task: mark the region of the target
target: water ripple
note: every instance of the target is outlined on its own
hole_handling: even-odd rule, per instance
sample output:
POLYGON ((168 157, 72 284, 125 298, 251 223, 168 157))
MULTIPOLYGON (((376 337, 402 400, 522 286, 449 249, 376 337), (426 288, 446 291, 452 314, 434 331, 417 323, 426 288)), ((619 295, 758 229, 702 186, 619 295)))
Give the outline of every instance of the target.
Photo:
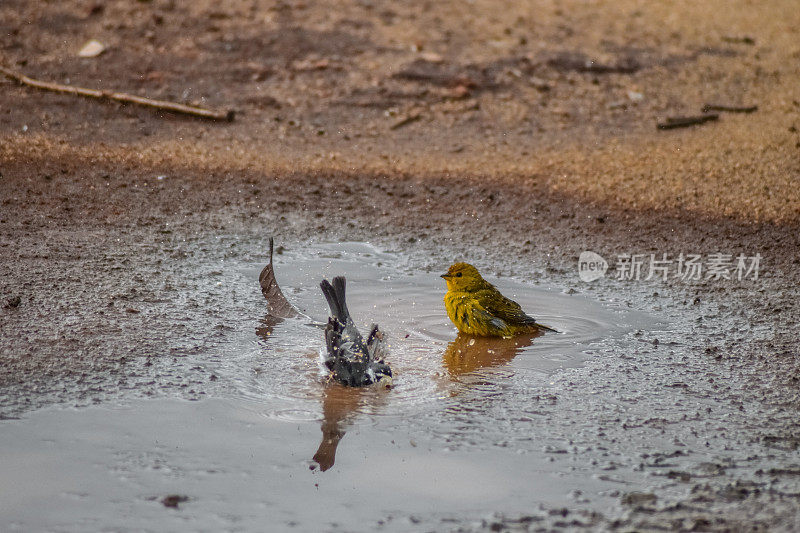
MULTIPOLYGON (((384 252, 362 243, 324 245, 276 257, 276 277, 290 300, 319 322, 327 318, 327 309, 317 283, 324 277, 347 276, 348 305, 359 327, 365 330, 372 321, 378 323, 388 336, 389 358, 395 376, 393 388, 369 402, 358 401, 351 410, 369 417, 410 416, 440 411, 448 399, 470 396, 490 401, 495 397, 509 394, 508 388, 536 389, 554 371, 583 363, 592 344, 611 336, 618 336, 631 329, 631 316, 580 297, 505 278, 496 285, 542 321, 560 331, 537 337, 506 339, 472 339, 459 336, 447 317, 441 300, 446 290, 441 279, 435 274, 409 274, 400 255, 384 252)), ((264 415, 285 420, 318 419, 324 407, 326 386, 320 353, 325 348, 321 329, 308 324, 308 319, 276 320, 255 316, 249 324, 232 334, 216 371, 232 385, 232 395, 265 404, 264 415)), ((234 291, 257 291, 257 277, 261 264, 241 269, 234 291)))

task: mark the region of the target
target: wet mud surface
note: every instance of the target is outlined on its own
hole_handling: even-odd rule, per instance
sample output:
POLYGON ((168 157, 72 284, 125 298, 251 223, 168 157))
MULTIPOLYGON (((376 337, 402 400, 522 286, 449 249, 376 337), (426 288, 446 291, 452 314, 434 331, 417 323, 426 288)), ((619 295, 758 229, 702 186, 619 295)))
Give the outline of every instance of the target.
MULTIPOLYGON (((345 271, 350 279, 351 311, 363 322, 378 320, 390 336, 397 385, 390 391, 351 392, 324 385, 320 370, 321 331, 304 318, 271 321, 256 281, 268 247, 263 224, 238 223, 239 212, 213 212, 221 227, 211 231, 170 218, 106 232, 39 228, 35 240, 44 242, 35 261, 18 251, 5 276, 7 294, 20 294, 20 305, 2 312, 6 332, 3 407, 7 475, 37 493, 36 472, 63 480, 49 488, 60 505, 42 516, 17 495, 3 503, 10 528, 61 527, 125 524, 151 529, 164 518, 187 530, 210 520, 227 529, 247 528, 280 510, 278 524, 301 529, 368 530, 523 528, 793 529, 796 525, 797 481, 796 394, 792 379, 791 328, 781 337, 774 318, 733 304, 703 303, 710 286, 691 287, 695 300, 685 300, 687 288, 604 280, 588 285, 577 280, 575 266, 543 257, 497 263, 478 257, 497 284, 562 332, 512 345, 461 342, 440 307, 440 274, 454 251, 384 237, 384 246, 286 238, 274 265, 287 297, 316 320, 326 313, 316 280, 345 271), (171 494, 185 495, 180 517, 168 515, 160 499, 171 494), (88 456, 94 473, 73 487, 69 482, 88 456), (77 459, 52 465, 54 446, 77 459)), ((754 292, 745 285, 726 288, 733 294, 754 292)), ((764 284, 777 275, 764 271, 764 284)))
POLYGON ((797 10, 790 0, 758 5, 679 2, 671 7, 622 2, 600 8, 580 2, 506 5, 342 2, 334 14, 313 3, 196 2, 184 11, 171 2, 46 3, 9 1, 0 5, 0 48, 4 64, 42 78, 238 110, 235 123, 215 124, 0 84, 0 442, 5 453, 0 475, 9 488, 0 495, 2 529, 259 530, 266 523, 294 530, 603 530, 792 531, 800 528, 798 349, 800 243, 797 142, 797 10), (325 384, 318 365, 323 333, 303 319, 271 320, 257 283, 271 234, 277 238, 276 274, 287 297, 315 320, 326 318, 318 278, 345 273, 358 325, 375 320, 389 333, 396 386, 390 390, 349 391, 325 384), (563 334, 491 343, 458 337, 444 314, 440 273, 456 259, 474 263, 491 281, 563 334), (762 255, 758 280, 619 280, 612 265, 618 254, 717 254, 762 255), (656 119, 696 113, 707 103, 759 105, 753 114, 723 114, 719 121, 689 130, 656 132, 656 119), (612 264, 605 278, 587 284, 578 278, 577 258, 585 249, 599 253, 612 264), (88 38, 100 38, 110 49, 97 59, 78 59, 74 54, 88 38))

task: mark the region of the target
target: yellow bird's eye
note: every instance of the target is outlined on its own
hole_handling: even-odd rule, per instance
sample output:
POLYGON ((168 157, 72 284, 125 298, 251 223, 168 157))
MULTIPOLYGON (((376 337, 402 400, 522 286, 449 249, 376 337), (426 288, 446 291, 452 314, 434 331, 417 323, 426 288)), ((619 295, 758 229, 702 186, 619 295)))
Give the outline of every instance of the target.
POLYGON ((462 272, 459 272, 454 276, 458 277, 462 277, 462 272))

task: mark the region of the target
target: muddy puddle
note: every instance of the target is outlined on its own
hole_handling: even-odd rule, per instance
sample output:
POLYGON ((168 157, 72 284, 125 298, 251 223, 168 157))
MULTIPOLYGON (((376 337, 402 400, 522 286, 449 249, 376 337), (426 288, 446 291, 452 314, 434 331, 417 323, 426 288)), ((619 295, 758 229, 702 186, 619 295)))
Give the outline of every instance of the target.
MULTIPOLYGON (((316 418, 319 412, 320 351, 324 348, 320 328, 313 326, 327 320, 328 310, 318 285, 320 280, 346 274, 348 304, 358 325, 365 331, 371 322, 378 323, 388 337, 391 355, 388 359, 395 372, 394 388, 374 411, 383 415, 408 415, 417 411, 426 412, 429 405, 477 388, 506 387, 512 381, 533 391, 547 381, 547 376, 558 369, 579 366, 598 343, 653 324, 653 320, 641 314, 596 303, 582 296, 569 295, 561 291, 508 279, 500 280, 504 292, 535 314, 540 321, 557 329, 560 333, 510 339, 481 339, 460 335, 445 314, 442 299, 446 288, 438 272, 416 273, 404 263, 401 255, 381 251, 367 244, 346 243, 319 246, 282 254, 275 259, 276 276, 288 299, 304 313, 306 317, 276 321, 264 313, 254 331, 244 331, 232 336, 218 371, 231 381, 237 381, 237 394, 254 401, 284 401, 293 403, 279 417, 316 418), (253 369, 249 376, 242 376, 242 368, 253 369)), ((242 280, 251 285, 263 266, 258 264, 241 270, 242 280)))
POLYGON ((400 255, 357 242, 297 248, 275 256, 275 273, 289 300, 309 316, 278 321, 267 315, 256 281, 262 264, 240 265, 239 270, 211 271, 217 284, 234 294, 252 293, 250 315, 235 317, 240 327, 222 327, 225 333, 213 352, 196 357, 217 383, 215 398, 199 402, 164 399, 71 410, 51 408, 29 414, 25 419, 6 422, 0 439, 6 456, 1 477, 17 490, 4 494, 0 508, 10 529, 157 528, 165 522, 175 529, 259 527, 266 520, 287 527, 357 530, 394 524, 398 530, 433 520, 477 518, 489 511, 523 511, 543 502, 555 505, 577 488, 602 494, 604 484, 554 468, 546 428, 535 423, 541 402, 550 403, 551 374, 565 368, 578 367, 604 344, 655 323, 646 316, 545 287, 504 278, 497 281, 504 291, 561 333, 532 338, 490 341, 459 336, 445 315, 441 301, 445 288, 437 272, 415 272, 400 255), (348 304, 362 327, 374 320, 389 336, 395 380, 393 389, 352 390, 324 384, 319 355, 324 346, 320 327, 313 322, 325 320, 328 312, 317 283, 340 273, 348 277, 348 304), (178 506, 191 512, 165 512, 160 499, 171 494, 189 497, 178 506))
MULTIPOLYGON (((747 417, 710 399, 692 381, 692 365, 684 361, 680 388, 655 387, 659 374, 645 364, 676 366, 682 350, 681 335, 671 323, 629 307, 515 279, 486 276, 540 320, 561 332, 534 338, 487 341, 458 336, 443 310, 444 284, 436 271, 419 271, 401 255, 361 243, 295 245, 275 257, 275 274, 286 295, 307 317, 278 320, 268 316, 257 283, 262 261, 198 265, 195 279, 209 279, 235 302, 212 311, 226 320, 216 326, 214 346, 193 355, 183 366, 204 369, 211 377, 208 395, 198 402, 166 396, 148 400, 123 395, 97 406, 67 409, 51 406, 2 423, 0 475, 7 489, 0 496, 0 513, 5 530, 264 530, 342 531, 442 529, 480 523, 493 513, 552 521, 556 509, 570 507, 613 514, 621 512, 622 495, 657 491, 661 499, 682 494, 681 476, 666 477, 664 467, 693 476, 697 465, 707 464, 713 478, 743 460, 752 473, 764 461, 791 461, 791 452, 772 451, 767 457, 758 443, 739 442, 738 450, 729 448, 730 435, 698 435, 695 427, 669 426, 701 411, 734 427, 747 417), (394 388, 357 390, 324 383, 319 354, 324 347, 321 329, 313 323, 327 318, 327 309, 317 283, 342 273, 348 277, 348 305, 360 328, 377 321, 389 337, 394 388), (619 372, 620 360, 643 357, 636 374, 619 372), (661 339, 661 353, 648 337, 657 332, 661 339)), ((200 283, 186 301, 197 303, 209 288, 200 283)), ((187 320, 206 312, 187 303, 187 320)))

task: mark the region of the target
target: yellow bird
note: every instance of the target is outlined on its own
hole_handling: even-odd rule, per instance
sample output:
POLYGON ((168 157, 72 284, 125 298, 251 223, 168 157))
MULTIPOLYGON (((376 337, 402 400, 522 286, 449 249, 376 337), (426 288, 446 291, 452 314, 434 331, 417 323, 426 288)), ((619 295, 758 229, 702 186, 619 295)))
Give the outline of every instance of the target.
POLYGON ((446 280, 448 290, 444 297, 445 308, 450 319, 461 332, 471 335, 482 336, 510 337, 522 333, 529 333, 542 330, 557 331, 549 327, 538 323, 536 319, 526 314, 518 303, 504 296, 491 284, 484 280, 476 268, 470 264, 460 262, 452 264, 447 273, 440 276, 446 280))

